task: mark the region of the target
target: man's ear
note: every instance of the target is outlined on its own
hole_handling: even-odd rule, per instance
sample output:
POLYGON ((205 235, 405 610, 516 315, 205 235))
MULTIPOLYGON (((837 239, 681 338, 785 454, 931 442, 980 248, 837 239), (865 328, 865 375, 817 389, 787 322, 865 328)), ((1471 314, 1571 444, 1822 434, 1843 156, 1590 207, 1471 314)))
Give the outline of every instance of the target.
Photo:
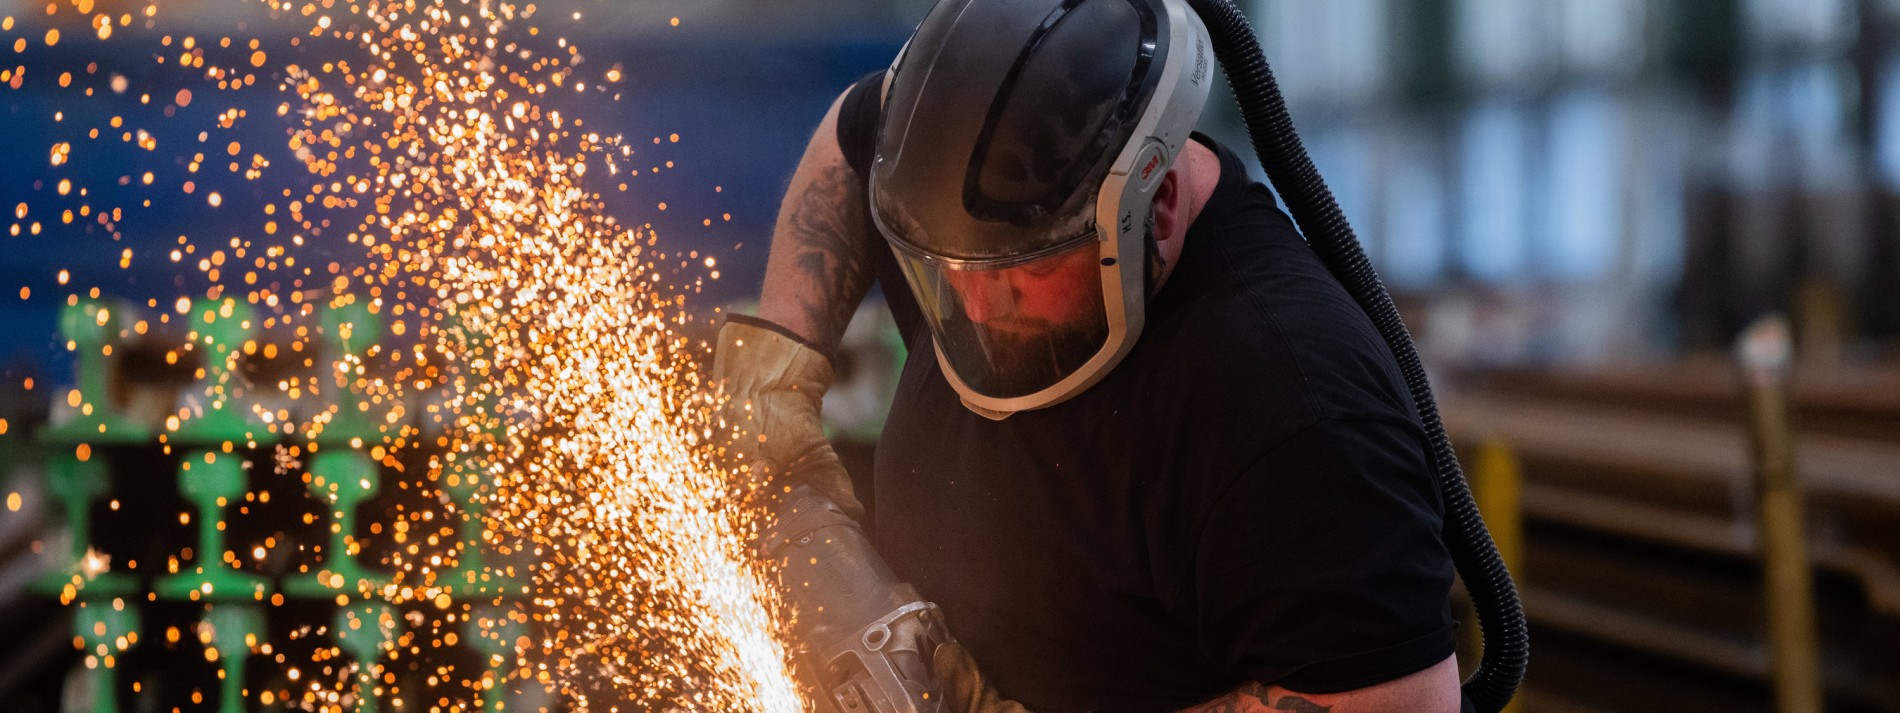
POLYGON ((1178 234, 1185 206, 1180 188, 1180 178, 1178 170, 1171 168, 1165 175, 1155 190, 1153 202, 1154 238, 1157 242, 1164 242, 1175 238, 1178 234))

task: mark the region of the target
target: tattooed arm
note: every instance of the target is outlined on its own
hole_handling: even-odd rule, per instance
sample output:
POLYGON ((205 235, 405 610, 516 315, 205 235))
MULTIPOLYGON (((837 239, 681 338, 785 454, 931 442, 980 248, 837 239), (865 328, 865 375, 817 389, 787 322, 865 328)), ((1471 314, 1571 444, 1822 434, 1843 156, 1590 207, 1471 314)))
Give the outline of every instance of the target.
POLYGON ((774 231, 759 309, 759 317, 783 326, 826 353, 834 351, 850 319, 873 280, 871 250, 884 249, 871 224, 867 198, 858 177, 846 161, 836 139, 838 116, 843 95, 832 105, 811 140, 783 200, 774 231))
POLYGON ((1190 709, 1186 713, 1457 713, 1461 704, 1456 663, 1452 657, 1427 669, 1392 681, 1354 690, 1330 694, 1300 694, 1279 687, 1250 683, 1225 696, 1190 709))

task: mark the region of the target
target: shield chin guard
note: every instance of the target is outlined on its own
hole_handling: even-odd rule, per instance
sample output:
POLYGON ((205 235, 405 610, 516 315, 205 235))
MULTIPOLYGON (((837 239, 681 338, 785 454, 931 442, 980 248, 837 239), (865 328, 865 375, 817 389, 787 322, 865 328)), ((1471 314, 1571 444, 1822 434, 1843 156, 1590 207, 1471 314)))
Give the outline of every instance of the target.
POLYGON ((1169 37, 1160 79, 1135 128, 1097 190, 1093 216, 1100 274, 1100 293, 1107 324, 1106 338, 1091 357, 1061 379, 1029 393, 1013 396, 984 393, 965 380, 947 354, 939 334, 933 329, 937 361, 947 380, 967 408, 987 418, 999 421, 1019 411, 1041 409, 1071 399, 1106 377, 1130 351, 1143 331, 1148 294, 1147 253, 1155 192, 1183 150, 1203 110, 1210 89, 1213 58, 1206 29, 1200 17, 1181 0, 1162 0, 1169 37))

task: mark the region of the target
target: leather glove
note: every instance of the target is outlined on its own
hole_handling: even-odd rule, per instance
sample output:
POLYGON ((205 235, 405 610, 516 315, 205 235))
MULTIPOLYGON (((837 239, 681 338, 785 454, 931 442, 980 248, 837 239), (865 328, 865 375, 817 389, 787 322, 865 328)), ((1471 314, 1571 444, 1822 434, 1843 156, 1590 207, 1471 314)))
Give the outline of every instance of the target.
POLYGON ((980 672, 972 656, 959 643, 952 641, 938 646, 932 656, 932 671, 944 699, 944 713, 1030 713, 1020 704, 1002 697, 980 672))
POLYGON ((718 334, 711 371, 712 383, 725 391, 721 413, 737 433, 729 451, 741 466, 749 465, 756 482, 769 485, 785 477, 809 485, 827 496, 853 519, 861 518, 865 510, 855 494, 848 474, 826 438, 820 414, 822 400, 831 383, 834 371, 826 357, 771 322, 741 315, 728 315, 718 334))

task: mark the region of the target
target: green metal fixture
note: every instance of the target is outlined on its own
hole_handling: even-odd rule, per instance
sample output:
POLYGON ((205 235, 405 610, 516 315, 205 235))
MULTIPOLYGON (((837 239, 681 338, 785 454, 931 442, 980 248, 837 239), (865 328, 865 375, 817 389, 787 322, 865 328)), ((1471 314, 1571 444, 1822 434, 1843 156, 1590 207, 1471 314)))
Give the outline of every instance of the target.
POLYGON ((225 513, 228 506, 242 497, 246 489, 246 475, 238 456, 208 450, 193 453, 180 463, 177 478, 182 493, 196 506, 199 536, 195 567, 190 571, 182 571, 158 578, 152 588, 158 596, 173 599, 233 601, 264 599, 268 585, 267 578, 228 566, 223 560, 225 549, 225 513))

